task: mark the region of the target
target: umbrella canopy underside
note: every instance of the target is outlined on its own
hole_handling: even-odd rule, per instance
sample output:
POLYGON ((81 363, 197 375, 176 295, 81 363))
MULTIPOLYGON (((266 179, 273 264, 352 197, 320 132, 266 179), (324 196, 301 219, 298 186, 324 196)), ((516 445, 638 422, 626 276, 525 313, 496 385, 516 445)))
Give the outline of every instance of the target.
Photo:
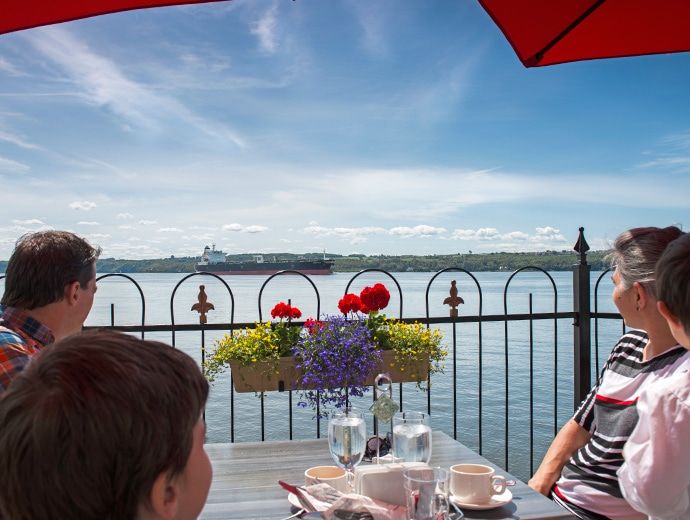
POLYGON ((690 47, 690 0, 478 0, 502 31, 525 66, 531 67, 583 60, 688 51, 690 47))
POLYGON ((0 34, 51 24, 115 12, 145 8, 168 6, 182 4, 191 4, 213 2, 222 0, 3 0, 0 17, 0 34))

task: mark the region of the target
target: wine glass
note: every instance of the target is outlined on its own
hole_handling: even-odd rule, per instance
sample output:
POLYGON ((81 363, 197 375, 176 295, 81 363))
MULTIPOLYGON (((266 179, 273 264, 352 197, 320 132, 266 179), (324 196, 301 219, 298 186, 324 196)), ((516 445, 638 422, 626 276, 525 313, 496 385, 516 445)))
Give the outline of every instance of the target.
POLYGON ((336 464, 345 469, 348 486, 352 489, 354 467, 362 461, 366 447, 366 426, 362 412, 349 408, 344 411, 332 414, 328 423, 328 436, 330 453, 336 464))

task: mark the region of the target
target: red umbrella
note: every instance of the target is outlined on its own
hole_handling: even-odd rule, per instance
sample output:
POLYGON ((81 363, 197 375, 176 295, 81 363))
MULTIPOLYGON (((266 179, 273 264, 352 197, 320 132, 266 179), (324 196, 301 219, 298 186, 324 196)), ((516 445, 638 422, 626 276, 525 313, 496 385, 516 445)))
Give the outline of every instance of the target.
POLYGON ((504 34, 526 68, 573 61, 663 53, 690 51, 690 0, 478 0, 504 34))
POLYGON ((73 20, 103 14, 144 8, 166 6, 181 4, 203 3, 221 0, 1 0, 0 15, 0 34, 45 25, 73 20))

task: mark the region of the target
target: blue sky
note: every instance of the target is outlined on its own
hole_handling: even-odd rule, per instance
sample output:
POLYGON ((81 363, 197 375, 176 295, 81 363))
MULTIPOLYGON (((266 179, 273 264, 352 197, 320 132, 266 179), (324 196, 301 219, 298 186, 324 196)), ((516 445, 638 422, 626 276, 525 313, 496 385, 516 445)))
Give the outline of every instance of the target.
POLYGON ((577 63, 525 70, 496 26, 475 1, 237 0, 226 2, 119 13, 0 36, 0 181, 4 190, 0 210, 0 258, 7 258, 20 234, 43 228, 69 229, 102 246, 106 257, 145 258, 199 254, 205 244, 214 242, 226 252, 309 252, 403 254, 570 249, 582 225, 593 248, 606 248, 621 230, 640 225, 690 224, 690 57, 689 53, 577 63))

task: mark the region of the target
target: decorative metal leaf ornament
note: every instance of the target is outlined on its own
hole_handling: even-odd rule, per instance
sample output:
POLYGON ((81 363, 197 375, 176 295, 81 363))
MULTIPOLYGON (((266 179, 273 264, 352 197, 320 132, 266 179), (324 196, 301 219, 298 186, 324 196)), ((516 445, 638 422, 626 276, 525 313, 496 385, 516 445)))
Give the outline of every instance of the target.
POLYGON ((392 399, 392 382, 390 376, 384 373, 385 374, 379 374, 375 379, 375 388, 380 393, 379 395, 371 406, 370 409, 378 421, 387 422, 391 421, 393 417, 399 408, 398 404, 392 399))
POLYGON ((371 406, 370 410, 377 419, 382 422, 387 422, 391 420, 399 408, 398 404, 383 392, 371 406))

